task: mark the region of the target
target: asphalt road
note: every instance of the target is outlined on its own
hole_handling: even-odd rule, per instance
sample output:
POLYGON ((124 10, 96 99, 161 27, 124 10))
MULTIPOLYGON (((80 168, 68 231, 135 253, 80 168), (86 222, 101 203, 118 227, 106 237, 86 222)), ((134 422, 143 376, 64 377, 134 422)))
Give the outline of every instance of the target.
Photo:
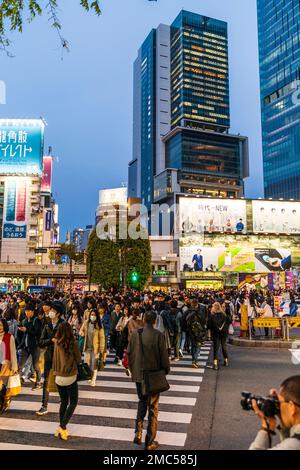
POLYGON ((277 388, 284 379, 291 375, 300 374, 300 365, 294 365, 291 360, 291 353, 287 350, 271 350, 259 348, 248 348, 229 346, 230 360, 230 368, 221 367, 217 373, 211 369, 206 369, 205 376, 198 398, 189 430, 185 448, 189 449, 232 450, 247 450, 260 426, 259 422, 252 412, 243 411, 240 405, 240 391, 249 391, 262 395, 266 395, 271 387, 277 388))

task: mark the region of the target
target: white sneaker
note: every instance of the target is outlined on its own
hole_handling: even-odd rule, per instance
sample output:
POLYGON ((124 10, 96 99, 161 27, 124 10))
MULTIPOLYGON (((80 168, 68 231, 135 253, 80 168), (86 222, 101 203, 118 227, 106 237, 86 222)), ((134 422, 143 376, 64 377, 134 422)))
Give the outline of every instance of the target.
POLYGON ((117 365, 118 363, 118 366, 122 366, 122 362, 119 358, 117 365))
POLYGON ((90 384, 93 388, 94 387, 96 386, 96 380, 92 380, 90 384))
POLYGON ((174 358, 175 363, 176 362, 180 361, 180 358, 176 357, 177 358, 174 358))

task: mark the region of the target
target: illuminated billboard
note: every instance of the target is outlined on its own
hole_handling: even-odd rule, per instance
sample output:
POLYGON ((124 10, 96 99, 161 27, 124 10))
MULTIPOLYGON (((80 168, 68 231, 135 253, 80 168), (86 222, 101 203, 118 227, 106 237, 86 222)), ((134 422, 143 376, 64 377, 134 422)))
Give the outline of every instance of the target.
POLYGON ((99 202, 100 206, 104 204, 111 205, 126 205, 127 203, 127 188, 113 188, 115 189, 110 189, 100 190, 99 193, 99 202))
POLYGON ((269 201, 261 200, 257 201, 252 201, 253 215, 253 231, 259 233, 277 233, 296 234, 300 234, 300 202, 269 201))
POLYGON ((26 239, 27 234, 26 217, 27 195, 28 191, 27 186, 27 178, 7 178, 5 188, 5 206, 3 230, 3 239, 26 239))
POLYGON ((246 233, 247 229, 246 223, 247 219, 246 214, 246 201, 242 200, 201 198, 180 197, 179 202, 179 228, 177 225, 177 230, 183 236, 187 236, 193 233, 201 233, 206 232, 213 233, 217 232, 234 233, 246 233))
POLYGON ((41 192, 44 192, 51 193, 52 183, 52 167, 53 161, 51 156, 44 156, 43 159, 43 171, 41 185, 41 192))
POLYGON ((7 175, 17 174, 30 175, 42 175, 42 161, 44 133, 44 122, 40 119, 0 119, 0 175, 7 175))
POLYGON ((182 272, 218 272, 256 273, 275 272, 282 272, 290 270, 292 266, 291 250, 281 248, 275 249, 231 246, 227 248, 223 247, 206 247, 196 245, 190 246, 180 246, 180 268, 182 272))

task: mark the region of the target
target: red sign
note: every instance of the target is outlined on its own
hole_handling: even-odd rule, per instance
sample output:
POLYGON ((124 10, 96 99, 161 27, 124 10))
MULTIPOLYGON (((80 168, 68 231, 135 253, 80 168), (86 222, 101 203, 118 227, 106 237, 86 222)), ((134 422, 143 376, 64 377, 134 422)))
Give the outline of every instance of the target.
POLYGON ((44 156, 43 159, 43 173, 41 185, 41 192, 51 192, 52 180, 52 163, 53 161, 51 156, 44 156))

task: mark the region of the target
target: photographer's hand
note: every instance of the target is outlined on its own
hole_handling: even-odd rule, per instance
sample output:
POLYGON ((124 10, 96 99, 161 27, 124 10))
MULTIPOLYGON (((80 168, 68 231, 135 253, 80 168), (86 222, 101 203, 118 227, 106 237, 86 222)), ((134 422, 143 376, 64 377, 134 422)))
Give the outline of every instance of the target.
POLYGON ((266 430, 267 431, 269 430, 274 432, 276 430, 277 424, 276 419, 275 417, 269 418, 265 417, 264 413, 258 408, 256 400, 252 400, 252 406, 255 413, 260 419, 261 420, 262 428, 266 430))

